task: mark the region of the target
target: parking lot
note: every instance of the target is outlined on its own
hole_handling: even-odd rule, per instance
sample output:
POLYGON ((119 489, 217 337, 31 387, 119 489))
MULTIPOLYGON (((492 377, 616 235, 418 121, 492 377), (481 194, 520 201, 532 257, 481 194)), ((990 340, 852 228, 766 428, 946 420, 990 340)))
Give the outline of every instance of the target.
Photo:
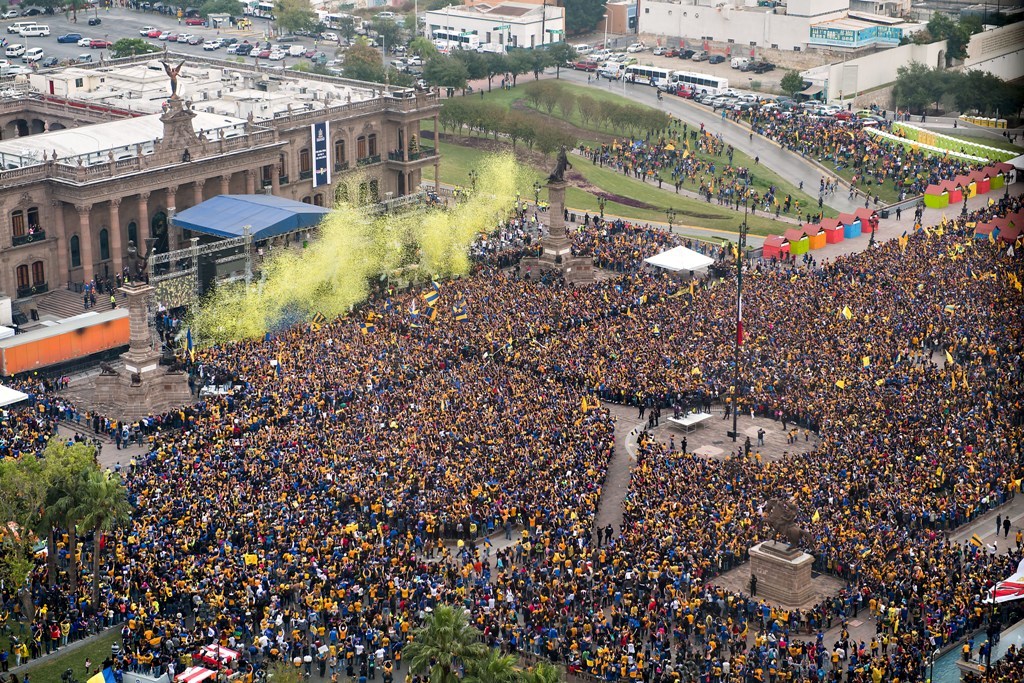
MULTIPOLYGON (((22 44, 26 49, 43 48, 44 58, 55 57, 62 62, 75 59, 84 54, 89 54, 95 62, 110 58, 109 50, 102 46, 103 42, 113 43, 122 38, 141 38, 145 41, 177 53, 225 57, 226 48, 204 52, 204 45, 162 41, 158 39, 140 36, 140 28, 147 27, 178 33, 183 32, 201 38, 204 43, 222 38, 233 38, 239 41, 253 43, 267 41, 282 42, 301 47, 303 52, 314 49, 325 54, 327 59, 335 58, 336 44, 315 43, 313 38, 288 36, 282 39, 271 34, 272 26, 267 19, 253 18, 251 30, 225 29, 186 25, 186 20, 154 11, 115 8, 108 10, 79 10, 76 19, 64 13, 29 17, 13 17, 2 21, 5 29, 2 35, 11 44, 22 44), (16 21, 30 21, 48 26, 51 33, 47 36, 25 37, 6 31, 16 21), (70 33, 81 34, 83 39, 91 39, 95 47, 72 42, 60 43, 57 38, 70 33), (91 26, 90 19, 100 22, 91 26)), ((274 64, 288 66, 306 58, 287 54, 282 60, 275 60, 274 64)), ((23 64, 22 58, 6 57, 12 65, 23 64)))

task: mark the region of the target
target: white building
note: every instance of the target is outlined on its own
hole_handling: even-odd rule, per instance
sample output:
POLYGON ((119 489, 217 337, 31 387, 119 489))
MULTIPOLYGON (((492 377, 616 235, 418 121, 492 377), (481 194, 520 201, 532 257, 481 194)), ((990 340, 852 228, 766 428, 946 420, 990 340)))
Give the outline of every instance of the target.
POLYGON ((640 3, 640 33, 682 39, 692 46, 704 41, 736 44, 736 54, 742 49, 771 48, 786 50, 805 50, 809 43, 811 25, 842 17, 850 10, 850 0, 788 0, 788 4, 771 7, 759 6, 756 0, 646 0, 640 3))
POLYGON ((435 39, 450 35, 475 36, 470 43, 464 40, 464 47, 489 46, 532 48, 564 40, 564 8, 545 4, 533 4, 514 2, 482 3, 469 6, 452 6, 426 13, 426 25, 428 37, 435 39))

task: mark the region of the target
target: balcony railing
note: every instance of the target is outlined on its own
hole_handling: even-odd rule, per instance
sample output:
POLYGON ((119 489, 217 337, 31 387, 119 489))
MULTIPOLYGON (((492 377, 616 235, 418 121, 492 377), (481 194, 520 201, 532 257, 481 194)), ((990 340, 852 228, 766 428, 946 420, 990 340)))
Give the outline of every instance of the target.
POLYGON ((310 170, 306 170, 300 171, 300 180, 306 180, 313 178, 313 172, 310 168, 310 170))
POLYGON ((409 151, 403 156, 402 150, 396 150, 388 153, 388 159, 392 161, 409 162, 434 156, 436 151, 431 147, 425 147, 421 146, 417 151, 409 151))
POLYGON ((378 153, 378 155, 369 156, 358 160, 357 163, 358 166, 364 166, 378 163, 381 161, 381 157, 378 153))
POLYGON ((279 183, 280 185, 284 185, 288 184, 290 178, 286 175, 282 175, 280 176, 279 177, 279 183))
POLYGON ((48 287, 47 283, 41 283, 30 286, 19 286, 17 289, 17 294, 18 298, 23 298, 44 293, 48 291, 48 287))
POLYGON ((345 171, 349 169, 349 164, 348 160, 343 162, 336 162, 334 167, 336 172, 340 172, 345 171))
POLYGON ((36 230, 33 232, 29 232, 22 235, 15 235, 12 239, 12 245, 16 247, 27 244, 44 241, 46 238, 45 230, 36 230))

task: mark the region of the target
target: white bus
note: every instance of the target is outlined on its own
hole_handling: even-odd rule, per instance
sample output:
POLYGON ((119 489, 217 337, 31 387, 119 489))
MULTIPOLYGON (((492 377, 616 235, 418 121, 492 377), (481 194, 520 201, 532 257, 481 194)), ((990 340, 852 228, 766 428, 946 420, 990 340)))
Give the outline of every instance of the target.
POLYGON ((363 22, 361 17, 344 13, 338 14, 323 13, 321 20, 325 26, 334 30, 341 30, 346 22, 350 20, 354 31, 359 31, 362 27, 363 22))
POLYGON ((263 0, 244 0, 243 5, 243 13, 248 16, 272 19, 274 18, 274 3, 263 0))
POLYGON ((647 65, 632 64, 625 68, 624 77, 627 82, 656 86, 667 84, 670 80, 672 73, 669 69, 647 65))
POLYGON ((723 94, 729 87, 728 79, 711 75, 699 73, 682 71, 676 71, 671 74, 670 84, 683 87, 696 94, 701 92, 716 95, 723 94))
POLYGON ((455 31, 451 30, 438 29, 433 31, 433 37, 435 45, 438 49, 443 51, 447 49, 477 50, 481 44, 480 37, 476 33, 455 31))

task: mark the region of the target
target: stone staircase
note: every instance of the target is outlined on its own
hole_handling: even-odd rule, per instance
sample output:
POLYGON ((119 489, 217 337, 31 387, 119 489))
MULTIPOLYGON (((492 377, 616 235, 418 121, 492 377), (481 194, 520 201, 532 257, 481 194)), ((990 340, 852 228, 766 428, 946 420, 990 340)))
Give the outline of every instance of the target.
MULTIPOLYGON (((82 295, 66 289, 57 289, 43 295, 36 300, 34 306, 28 307, 37 309, 40 319, 59 320, 80 314, 84 312, 82 295)), ((98 301, 97 308, 100 306, 98 301)))

